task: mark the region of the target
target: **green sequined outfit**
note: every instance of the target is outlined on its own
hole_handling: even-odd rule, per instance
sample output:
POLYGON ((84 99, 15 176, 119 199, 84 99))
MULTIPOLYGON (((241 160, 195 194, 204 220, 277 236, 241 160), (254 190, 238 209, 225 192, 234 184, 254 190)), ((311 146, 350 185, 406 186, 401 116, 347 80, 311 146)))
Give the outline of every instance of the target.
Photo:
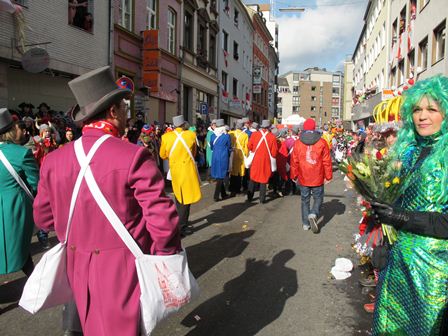
MULTIPOLYGON (((440 335, 440 328, 444 311, 447 303, 448 293, 448 240, 438 239, 400 231, 396 242, 390 252, 388 265, 380 274, 374 318, 373 335, 398 335, 415 336, 440 335)), ((426 211, 448 213, 448 204, 438 204, 434 201, 440 194, 443 187, 441 181, 442 176, 447 173, 440 166, 435 168, 431 174, 424 175, 419 166, 412 174, 412 178, 398 204, 404 209, 422 212, 426 211)), ((403 161, 405 167, 411 167, 415 164, 422 148, 426 146, 433 146, 437 141, 438 137, 430 137, 426 139, 420 139, 418 145, 410 149, 405 156, 403 161)))

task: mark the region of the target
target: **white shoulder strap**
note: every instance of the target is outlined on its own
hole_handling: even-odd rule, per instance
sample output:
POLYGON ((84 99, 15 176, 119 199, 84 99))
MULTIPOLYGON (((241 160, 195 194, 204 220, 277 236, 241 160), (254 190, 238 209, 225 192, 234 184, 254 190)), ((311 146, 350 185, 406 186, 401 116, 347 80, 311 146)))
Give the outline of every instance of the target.
MULTIPOLYGON (((91 169, 87 165, 87 169, 85 175, 86 182, 92 195, 103 213, 122 240, 136 258, 140 257, 144 255, 137 243, 134 240, 108 202, 99 188, 93 175, 91 169)), ((84 165, 88 158, 86 158, 83 148, 82 143, 75 143, 75 151, 78 161, 84 165)))
POLYGON ((255 153, 256 153, 266 135, 265 133, 261 132, 262 134, 262 136, 258 143, 254 152, 255 153))
POLYGON ((245 134, 242 130, 236 138, 236 141, 237 145, 241 151, 244 158, 246 158, 246 156, 243 149, 241 144, 239 140, 240 136, 243 136, 241 135, 245 134))
POLYGON ((219 138, 223 133, 222 133, 218 135, 213 142, 213 144, 214 146, 219 138))
MULTIPOLYGON (((170 152, 168 156, 168 160, 169 159, 174 151, 174 150, 176 146, 179 141, 179 138, 178 135, 174 142, 172 147, 171 148, 170 152)), ((179 134, 175 131, 174 131, 176 135, 179 134)), ((181 133, 182 135, 182 132, 181 133)))
POLYGON ((269 146, 267 142, 266 136, 268 132, 267 132, 263 134, 263 139, 266 145, 267 150, 269 155, 271 159, 273 158, 270 152, 269 146))
MULTIPOLYGON (((67 225, 65 240, 63 243, 67 243, 70 228, 74 210, 77 197, 78 196, 82 180, 86 172, 86 170, 89 166, 90 162, 94 155, 97 150, 104 141, 108 139, 111 135, 107 134, 104 135, 96 141, 90 150, 87 157, 85 158, 84 162, 80 163, 81 167, 76 180, 71 199, 68 218, 67 225)), ((75 141, 75 153, 77 147, 82 146, 82 138, 75 141)))
POLYGON ((195 160, 190 149, 183 138, 181 136, 182 133, 180 133, 180 134, 175 131, 174 131, 177 136, 179 141, 183 144, 189 155, 193 162, 194 164, 195 160))
POLYGON ((17 173, 11 164, 1 150, 0 151, 0 160, 4 165, 9 172, 25 192, 31 201, 32 202, 34 202, 34 197, 26 184, 23 180, 17 173))

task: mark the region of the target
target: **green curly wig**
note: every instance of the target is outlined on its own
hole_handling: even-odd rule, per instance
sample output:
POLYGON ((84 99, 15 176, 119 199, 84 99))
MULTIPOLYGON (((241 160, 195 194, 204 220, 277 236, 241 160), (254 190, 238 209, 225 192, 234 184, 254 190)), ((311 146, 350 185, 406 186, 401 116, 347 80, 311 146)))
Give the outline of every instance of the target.
MULTIPOLYGON (((396 142, 391 150, 397 157, 401 157, 405 153, 407 149, 417 144, 418 132, 417 134, 413 120, 413 108, 420 103, 421 99, 425 96, 437 102, 444 119, 441 125, 440 133, 440 137, 434 151, 423 164, 422 169, 424 173, 429 173, 433 170, 435 166, 441 166, 445 172, 442 182, 442 186, 448 186, 448 172, 446 172, 448 156, 448 123, 447 119, 448 103, 448 77, 439 75, 423 80, 417 81, 414 86, 403 93, 404 101, 401 107, 401 118, 403 122, 403 127, 399 130, 396 142)), ((438 202, 448 202, 448 188, 444 187, 441 197, 438 202)))

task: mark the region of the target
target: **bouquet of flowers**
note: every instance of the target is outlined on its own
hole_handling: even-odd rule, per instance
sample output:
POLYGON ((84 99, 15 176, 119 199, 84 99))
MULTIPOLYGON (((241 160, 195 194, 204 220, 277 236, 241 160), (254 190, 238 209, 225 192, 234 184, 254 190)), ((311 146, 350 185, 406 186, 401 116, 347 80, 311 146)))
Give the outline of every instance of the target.
MULTIPOLYGON (((369 152, 363 153, 353 153, 339 164, 339 169, 344 173, 358 193, 368 202, 376 201, 380 201, 384 203, 393 204, 399 197, 401 193, 403 179, 400 175, 401 169, 401 162, 397 161, 390 156, 384 155, 384 152, 374 149, 369 152)), ((396 230, 392 227, 388 225, 383 225, 383 231, 391 244, 396 240, 397 236, 396 230)))

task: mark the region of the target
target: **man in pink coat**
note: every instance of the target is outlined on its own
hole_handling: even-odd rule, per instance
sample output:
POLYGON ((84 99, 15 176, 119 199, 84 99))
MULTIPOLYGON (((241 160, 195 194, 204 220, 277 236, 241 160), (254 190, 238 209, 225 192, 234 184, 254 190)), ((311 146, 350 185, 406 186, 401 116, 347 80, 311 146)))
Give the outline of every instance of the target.
MULTIPOLYGON (((144 253, 163 255, 174 254, 181 250, 177 216, 174 202, 164 194, 164 182, 155 162, 145 148, 121 141, 119 136, 124 132, 127 113, 124 99, 131 92, 117 87, 109 67, 103 67, 72 80, 69 85, 80 107, 73 112, 73 120, 84 123, 82 141, 84 152, 88 152, 98 138, 106 134, 114 135, 101 145, 90 163, 93 175, 106 199, 144 253)), ((135 265, 135 259, 99 208, 84 179, 75 207, 67 244, 67 275, 73 291, 83 331, 85 336, 138 335, 140 331, 140 290, 135 265)), ((48 155, 41 169, 41 178, 34 206, 34 217, 37 226, 45 230, 55 229, 59 241, 64 240, 71 196, 80 167, 75 155, 73 142, 48 155)))

